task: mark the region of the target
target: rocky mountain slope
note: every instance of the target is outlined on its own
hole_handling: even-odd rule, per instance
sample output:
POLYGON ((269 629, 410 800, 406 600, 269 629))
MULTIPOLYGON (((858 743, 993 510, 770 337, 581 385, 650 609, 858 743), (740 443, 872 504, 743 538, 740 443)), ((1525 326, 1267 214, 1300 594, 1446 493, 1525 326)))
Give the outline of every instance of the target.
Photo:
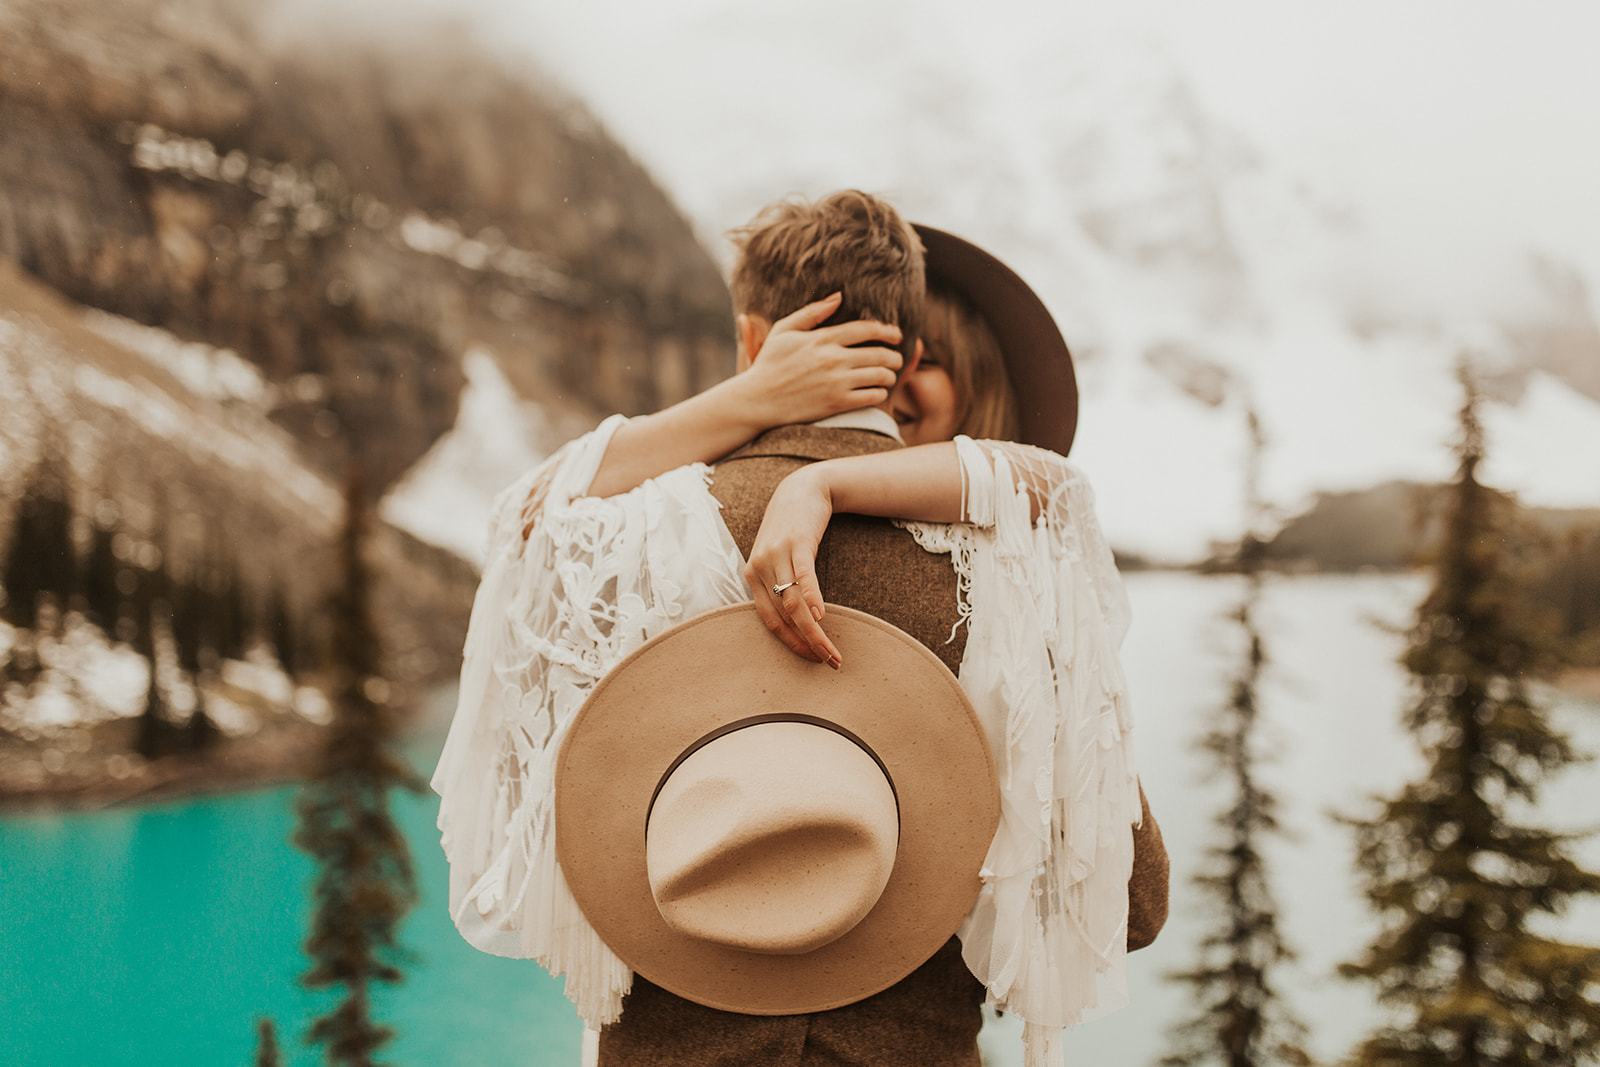
MULTIPOLYGON (((0 6, 0 556, 10 552, 42 476, 72 518, 56 554, 87 564, 103 548, 117 582, 200 580, 220 568, 251 603, 259 638, 271 622, 324 640, 346 475, 358 471, 374 500, 390 490, 459 421, 498 417, 462 402, 468 369, 506 383, 520 405, 548 414, 537 433, 503 425, 516 465, 536 458, 608 410, 648 411, 692 393, 732 369, 728 296, 718 270, 669 201, 627 154, 570 100, 446 34, 367 42, 333 34, 313 42, 274 34, 267 9, 227 0, 8 0, 0 6)), ((52 778, 143 780, 99 732, 65 745, 54 734, 132 719, 158 689, 169 706, 201 698, 229 739, 247 738, 289 705, 316 718, 318 699, 295 696, 294 685, 317 685, 315 656, 290 679, 266 650, 182 670, 178 612, 166 629, 61 615, 58 596, 34 634, 15 611, 0 628, 0 788, 49 793, 52 778)), ((386 661, 385 701, 405 707, 455 674, 477 574, 461 555, 382 523, 369 546, 386 661)), ((258 735, 291 762, 310 751, 297 728, 258 735)))
POLYGON ((719 274, 670 203, 626 153, 571 103, 508 72, 465 41, 430 33, 370 46, 346 37, 278 44, 263 31, 258 6, 217 0, 14 0, 0 8, 0 253, 72 299, 236 353, 261 369, 273 390, 272 415, 327 472, 355 454, 378 489, 395 481, 455 419, 464 350, 486 345, 521 391, 570 407, 638 411, 679 399, 731 367, 727 295, 719 274))
MULTIPOLYGON (((6 496, 16 498, 43 463, 62 473, 76 555, 86 559, 97 529, 115 530, 117 557, 137 568, 186 574, 223 556, 258 616, 276 598, 301 627, 316 628, 329 591, 337 584, 335 543, 342 517, 341 488, 308 463, 293 436, 269 418, 267 383, 257 370, 234 355, 96 310, 81 308, 5 261, 0 261, 0 476, 6 496)), ((369 547, 376 571, 375 610, 381 619, 396 701, 454 674, 476 574, 457 557, 391 527, 381 527, 369 547)))

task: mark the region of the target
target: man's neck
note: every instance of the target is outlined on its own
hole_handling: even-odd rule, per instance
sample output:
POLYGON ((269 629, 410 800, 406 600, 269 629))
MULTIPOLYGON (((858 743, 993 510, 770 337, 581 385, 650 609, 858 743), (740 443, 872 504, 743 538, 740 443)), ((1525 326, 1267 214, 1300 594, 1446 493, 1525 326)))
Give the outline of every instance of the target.
POLYGON ((886 407, 867 407, 841 413, 818 420, 810 425, 829 428, 844 428, 865 430, 882 434, 903 445, 904 441, 898 426, 886 407))

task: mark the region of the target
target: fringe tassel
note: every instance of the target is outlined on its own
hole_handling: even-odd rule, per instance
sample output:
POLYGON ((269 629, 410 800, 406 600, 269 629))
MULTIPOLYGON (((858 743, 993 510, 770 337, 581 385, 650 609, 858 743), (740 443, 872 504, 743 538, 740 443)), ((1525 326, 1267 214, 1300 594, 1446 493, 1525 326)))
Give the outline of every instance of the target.
POLYGON ((1063 1032, 1060 1028, 1030 1023, 1025 1023, 1024 1028, 1024 1067, 1063 1067, 1063 1032))

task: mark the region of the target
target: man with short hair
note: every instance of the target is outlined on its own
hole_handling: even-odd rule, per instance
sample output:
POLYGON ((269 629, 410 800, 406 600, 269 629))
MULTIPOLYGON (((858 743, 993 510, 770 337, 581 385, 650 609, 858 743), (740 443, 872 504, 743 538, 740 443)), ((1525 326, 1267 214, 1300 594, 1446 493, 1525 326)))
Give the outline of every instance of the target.
MULTIPOLYGON (((610 501, 583 500, 609 443, 605 432, 505 493, 494 537, 514 547, 486 573, 472 627, 486 634, 484 651, 469 637, 459 714, 434 781, 442 796, 440 824, 452 863, 451 910, 467 939, 490 952, 538 958, 554 974, 569 974, 567 991, 587 1020, 601 1023, 600 1067, 739 1065, 961 1065, 977 1067, 984 985, 974 978, 954 937, 912 973, 875 995, 831 1010, 785 1016, 743 1015, 690 1002, 633 973, 600 942, 579 910, 554 859, 552 758, 584 696, 638 645, 711 608, 749 599, 742 571, 773 490, 788 474, 814 461, 895 450, 904 446, 886 402, 806 424, 773 428, 707 468, 678 468, 610 501), (514 540, 527 518, 520 508, 534 484, 540 487, 546 518, 524 548, 514 540)), ((770 206, 736 236, 740 254, 732 277, 740 370, 748 369, 777 320, 834 292, 843 293, 837 321, 871 318, 899 327, 904 375, 913 369, 924 281, 923 252, 915 232, 890 204, 867 194, 848 190, 811 203, 792 200, 770 206)), ((968 639, 951 555, 924 549, 912 532, 887 519, 837 514, 816 552, 816 575, 828 603, 857 609, 899 627, 959 674, 968 639)), ((1148 811, 1133 844, 1134 874, 1145 890, 1129 948, 1154 935, 1165 915, 1165 854, 1148 811)), ((811 653, 792 633, 785 638, 801 655, 811 653)))

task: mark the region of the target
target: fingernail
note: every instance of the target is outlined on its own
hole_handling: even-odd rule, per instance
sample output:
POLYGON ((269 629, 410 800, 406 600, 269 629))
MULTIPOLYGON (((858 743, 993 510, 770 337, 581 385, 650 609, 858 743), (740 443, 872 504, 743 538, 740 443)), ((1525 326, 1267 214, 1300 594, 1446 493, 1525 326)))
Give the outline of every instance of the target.
POLYGON ((811 613, 814 621, 820 622, 823 617, 823 609, 819 606, 813 605, 811 608, 811 613))
POLYGON ((842 665, 842 660, 837 657, 830 657, 828 661, 829 666, 836 671, 839 670, 842 665))

